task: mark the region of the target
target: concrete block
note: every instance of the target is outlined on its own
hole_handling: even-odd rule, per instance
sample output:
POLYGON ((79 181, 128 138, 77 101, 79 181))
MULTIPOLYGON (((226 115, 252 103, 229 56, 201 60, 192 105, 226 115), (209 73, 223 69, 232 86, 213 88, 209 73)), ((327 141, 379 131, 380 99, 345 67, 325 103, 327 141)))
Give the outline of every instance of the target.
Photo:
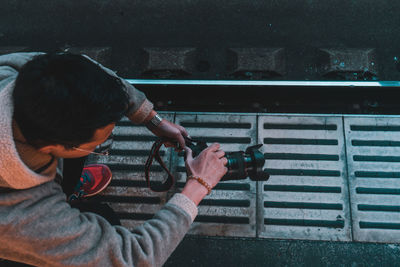
POLYGON ((230 48, 228 51, 228 67, 232 74, 236 77, 252 79, 260 79, 281 77, 285 75, 286 62, 285 57, 285 50, 282 48, 230 48))
POLYGON ((355 48, 353 49, 348 48, 344 49, 320 49, 319 64, 321 67, 321 74, 326 77, 331 79, 350 80, 373 80, 377 79, 378 70, 375 49, 371 48, 359 49, 355 48))
POLYGON ((94 60, 105 66, 109 66, 111 57, 111 51, 112 51, 110 47, 69 47, 64 49, 65 52, 67 52, 75 54, 83 54, 88 56, 94 60))
POLYGON ((144 55, 143 75, 158 78, 178 78, 184 76, 190 75, 193 71, 195 67, 195 58, 196 48, 160 48, 154 47, 156 48, 144 48, 145 56, 144 55))

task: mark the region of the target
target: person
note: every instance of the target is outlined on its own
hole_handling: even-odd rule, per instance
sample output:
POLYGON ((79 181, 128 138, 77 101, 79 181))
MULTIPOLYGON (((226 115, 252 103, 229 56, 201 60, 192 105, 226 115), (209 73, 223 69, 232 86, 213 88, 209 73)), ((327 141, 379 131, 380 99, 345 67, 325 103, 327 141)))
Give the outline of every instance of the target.
POLYGON ((0 56, 0 258, 36 266, 161 266, 167 259, 185 235, 197 214, 197 206, 227 171, 227 159, 217 143, 211 145, 194 159, 183 138, 188 135, 184 128, 161 118, 145 95, 113 72, 85 56, 62 53, 55 54, 33 53, 15 53, 0 56), (75 158, 82 159, 109 138, 116 123, 122 116, 127 116, 134 124, 145 124, 154 135, 175 139, 186 152, 185 163, 189 177, 181 193, 176 194, 150 219, 132 231, 118 225, 113 225, 99 214, 72 207, 74 201, 100 192, 109 181, 111 174, 105 165, 87 166, 78 178, 63 177, 62 165, 75 158), (69 180, 78 181, 78 185, 72 188, 69 180), (76 195, 71 200, 65 191, 76 195))

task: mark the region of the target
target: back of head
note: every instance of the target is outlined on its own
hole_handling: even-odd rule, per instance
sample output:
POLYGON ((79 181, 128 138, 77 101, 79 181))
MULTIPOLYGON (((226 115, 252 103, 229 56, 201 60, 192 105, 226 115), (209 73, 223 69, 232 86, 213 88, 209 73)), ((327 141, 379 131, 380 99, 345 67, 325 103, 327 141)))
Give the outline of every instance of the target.
POLYGON ((68 148, 88 142, 92 139, 95 130, 117 121, 123 116, 128 106, 128 96, 120 79, 105 72, 100 66, 83 56, 68 54, 46 54, 37 57, 25 64, 18 74, 13 94, 14 106, 14 117, 28 143, 38 147, 50 144, 60 144, 68 148))

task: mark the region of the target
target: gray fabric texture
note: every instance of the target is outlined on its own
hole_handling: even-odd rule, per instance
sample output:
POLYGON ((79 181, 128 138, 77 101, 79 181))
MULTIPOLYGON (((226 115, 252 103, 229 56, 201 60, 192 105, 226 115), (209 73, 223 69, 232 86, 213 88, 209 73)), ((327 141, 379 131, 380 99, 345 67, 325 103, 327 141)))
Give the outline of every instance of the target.
MULTIPOLYGON (((197 208, 193 202, 182 194, 176 194, 152 219, 147 221, 132 232, 122 226, 112 226, 102 217, 92 213, 82 213, 70 207, 60 185, 54 181, 54 177, 47 177, 35 174, 25 166, 15 151, 15 144, 12 138, 11 119, 13 106, 11 101, 12 85, 20 67, 32 58, 37 53, 20 53, 0 56, 0 114, 0 186, 0 258, 16 261, 38 266, 161 266, 173 251, 189 229, 193 219, 197 214, 197 208), (25 182, 30 185, 24 187, 25 182)), ((138 106, 140 110, 146 98, 138 106)))
MULTIPOLYGON (((130 98, 129 101, 129 107, 127 111, 126 115, 133 123, 139 124, 143 122, 148 115, 149 115, 153 108, 153 104, 147 99, 144 93, 138 90, 124 79, 121 79, 122 84, 123 83, 125 91, 127 92, 130 98)), ((85 55, 83 55, 87 58, 98 65, 109 74, 118 77, 116 73, 97 62, 85 55)))

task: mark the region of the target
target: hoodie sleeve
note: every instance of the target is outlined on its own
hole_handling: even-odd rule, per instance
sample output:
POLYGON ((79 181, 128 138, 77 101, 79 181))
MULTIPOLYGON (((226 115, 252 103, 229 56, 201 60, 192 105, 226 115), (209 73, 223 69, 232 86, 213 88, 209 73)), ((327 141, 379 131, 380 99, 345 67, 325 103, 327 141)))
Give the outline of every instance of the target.
POLYGON ((66 202, 60 186, 53 181, 30 189, 0 194, 0 248, 0 258, 22 262, 37 266, 141 266, 162 266, 183 238, 197 213, 197 208, 193 202, 182 194, 175 194, 160 211, 155 214, 153 218, 131 231, 121 226, 112 226, 103 218, 93 213, 82 213, 70 207, 66 202))
POLYGON ((12 69, 16 74, 21 69, 23 65, 34 58, 36 56, 44 54, 45 53, 39 52, 22 52, 20 53, 15 53, 3 55, 0 56, 0 67, 8 67, 12 69))
POLYGON ((129 107, 127 111, 126 116, 134 123, 139 124, 143 122, 153 109, 153 104, 146 98, 145 94, 137 89, 123 78, 119 77, 116 73, 100 64, 89 57, 85 55, 83 55, 87 58, 98 65, 109 74, 119 78, 124 86, 124 90, 126 91, 129 96, 129 107))
POLYGON ((15 53, 3 55, 0 56, 0 91, 9 83, 16 78, 20 69, 21 69, 24 64, 31 60, 36 56, 43 54, 44 53, 35 52, 25 53, 27 52, 23 52, 21 53, 15 53))

